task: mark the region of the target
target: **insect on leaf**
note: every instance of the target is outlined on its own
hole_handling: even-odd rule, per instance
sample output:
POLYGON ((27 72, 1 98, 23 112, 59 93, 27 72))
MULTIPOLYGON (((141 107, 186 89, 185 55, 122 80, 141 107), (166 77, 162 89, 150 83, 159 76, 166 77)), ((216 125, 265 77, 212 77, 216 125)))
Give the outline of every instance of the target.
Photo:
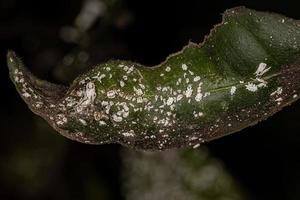
POLYGON ((218 24, 205 39, 202 44, 189 43, 183 50, 168 57, 166 61, 157 66, 147 68, 139 64, 126 61, 112 61, 97 65, 91 70, 75 79, 70 88, 53 84, 40 80, 27 71, 23 64, 13 51, 8 53, 8 63, 11 78, 21 96, 33 112, 47 120, 51 126, 63 135, 71 139, 91 144, 118 143, 135 148, 151 150, 160 150, 178 147, 198 147, 201 143, 215 139, 240 130, 267 118, 298 99, 300 83, 299 57, 300 49, 300 25, 298 21, 276 14, 255 11, 242 7, 237 7, 224 12, 222 23, 218 24))

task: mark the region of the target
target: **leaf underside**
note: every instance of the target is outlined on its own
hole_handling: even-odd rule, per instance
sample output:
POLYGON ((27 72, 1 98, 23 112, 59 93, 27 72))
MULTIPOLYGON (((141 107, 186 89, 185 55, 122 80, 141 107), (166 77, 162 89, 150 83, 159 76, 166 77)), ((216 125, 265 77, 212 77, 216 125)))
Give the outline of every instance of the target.
POLYGON ((97 65, 91 70, 75 79, 70 87, 66 87, 53 84, 40 80, 27 71, 22 62, 13 51, 8 53, 8 63, 11 78, 21 96, 32 111, 47 120, 51 126, 63 135, 71 139, 90 144, 118 143, 131 147, 148 150, 161 150, 178 147, 198 147, 201 143, 215 139, 240 130, 267 118, 298 99, 298 95, 300 87, 299 57, 300 49, 300 22, 280 15, 256 11, 242 7, 229 9, 224 13, 222 23, 215 26, 202 44, 189 43, 182 51, 168 57, 165 62, 151 68, 127 61, 112 61, 97 65))

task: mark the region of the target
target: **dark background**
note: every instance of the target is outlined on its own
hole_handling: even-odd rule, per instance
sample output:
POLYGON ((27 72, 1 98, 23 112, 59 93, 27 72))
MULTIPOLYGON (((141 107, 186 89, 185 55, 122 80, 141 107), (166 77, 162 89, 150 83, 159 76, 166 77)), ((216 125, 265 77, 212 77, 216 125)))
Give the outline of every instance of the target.
MULTIPOLYGON (((90 146, 67 140, 53 131, 40 119, 32 114, 18 95, 9 79, 5 56, 8 49, 13 49, 20 55, 30 70, 39 77, 59 83, 65 83, 74 77, 64 78, 60 70, 64 56, 83 48, 90 56, 89 65, 115 58, 132 60, 148 65, 154 65, 164 60, 166 56, 179 50, 190 41, 199 43, 214 25, 221 21, 221 13, 231 7, 243 5, 257 10, 277 12, 296 19, 300 19, 300 3, 296 1, 255 0, 247 1, 227 1, 173 0, 107 1, 109 6, 105 14, 98 18, 96 22, 75 41, 65 41, 62 36, 63 27, 72 26, 76 17, 82 8, 83 0, 46 0, 40 1, 26 0, 0 0, 0 106, 0 199, 98 199, 122 199, 121 184, 121 172, 120 145, 90 146)), ((227 169, 251 194, 257 200, 286 200, 300 199, 300 122, 300 103, 298 102, 280 112, 266 121, 237 133, 206 144, 212 154, 223 161, 227 169)))

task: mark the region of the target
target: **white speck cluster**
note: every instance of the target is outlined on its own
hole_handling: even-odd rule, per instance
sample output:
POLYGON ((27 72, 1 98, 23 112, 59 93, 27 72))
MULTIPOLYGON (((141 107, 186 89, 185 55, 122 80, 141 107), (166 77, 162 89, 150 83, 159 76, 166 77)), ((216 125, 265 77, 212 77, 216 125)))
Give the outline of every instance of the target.
POLYGON ((283 88, 282 87, 278 87, 275 91, 270 94, 270 96, 274 98, 278 105, 280 105, 283 100, 283 97, 281 96, 283 92, 283 88))
POLYGON ((188 68, 189 67, 185 64, 182 64, 182 68, 185 72, 188 68))
MULTIPOLYGON (((163 86, 157 85, 156 89, 157 93, 150 99, 147 92, 147 87, 141 74, 134 66, 121 65, 117 66, 127 74, 120 77, 114 77, 114 70, 106 68, 92 77, 93 81, 88 78, 86 78, 79 83, 86 87, 75 92, 80 98, 77 103, 73 98, 67 100, 70 105, 75 103, 77 112, 80 113, 87 108, 91 108, 93 119, 98 122, 100 126, 106 126, 112 122, 114 127, 120 127, 119 135, 125 138, 132 138, 136 136, 134 127, 138 126, 141 122, 139 118, 131 118, 131 113, 139 113, 144 116, 144 120, 149 119, 149 123, 144 124, 145 127, 152 123, 158 127, 158 134, 166 139, 159 141, 162 149, 169 139, 169 133, 177 131, 173 127, 177 122, 177 112, 178 106, 182 103, 200 102, 211 93, 207 92, 202 92, 202 86, 201 77, 192 71, 187 64, 181 64, 182 73, 179 73, 178 78, 168 84, 163 86), (98 111, 93 107, 96 96, 96 90, 100 94, 96 101, 101 103, 102 111, 98 111), (100 86, 105 84, 108 79, 114 80, 118 83, 108 89, 100 86), (132 92, 124 92, 122 88, 126 86, 129 91, 131 86, 132 92), (99 83, 99 88, 96 89, 94 80, 99 83), (172 85, 178 85, 177 89, 173 89, 172 85), (131 82, 130 87, 127 81, 131 82)), ((205 114, 196 107, 193 113, 195 119, 203 116, 205 114)), ((145 134, 145 138, 150 140, 157 139, 157 135, 151 135, 151 137, 139 128, 140 135, 145 134)), ((77 119, 83 126, 87 126, 89 122, 82 118, 77 119)), ((168 65, 163 70, 168 73, 172 70, 168 65)))
POLYGON ((233 95, 235 94, 237 88, 235 87, 237 86, 232 86, 230 90, 230 94, 233 95))
MULTIPOLYGON (((43 102, 41 97, 40 94, 39 94, 35 92, 33 87, 30 83, 26 82, 24 76, 23 72, 17 69, 15 69, 13 74, 15 83, 19 86, 16 87, 18 87, 22 96, 27 99, 28 103, 30 101, 32 107, 37 108, 35 109, 40 109, 44 108, 44 102, 43 102)), ((13 60, 11 57, 11 62, 13 62, 13 60)))
MULTIPOLYGON (((142 126, 148 127, 152 122, 158 129, 158 134, 165 139, 160 141, 161 148, 168 142, 169 135, 172 131, 176 131, 173 127, 178 124, 177 112, 180 105, 193 103, 198 104, 211 94, 203 88, 203 84, 199 75, 192 71, 192 67, 183 63, 181 66, 181 72, 179 72, 177 78, 165 85, 161 85, 157 84, 156 89, 156 94, 149 98, 147 87, 141 74, 134 66, 119 65, 119 69, 124 71, 125 75, 118 77, 114 76, 113 70, 106 68, 92 78, 100 84, 100 88, 96 88, 94 82, 87 79, 80 83, 85 85, 85 89, 79 92, 81 97, 79 101, 76 105, 77 111, 81 111, 87 107, 94 104, 96 96, 96 90, 101 94, 97 100, 101 105, 103 112, 93 110, 93 119, 98 122, 100 126, 106 126, 112 122, 114 127, 120 127, 119 135, 125 138, 134 138, 136 136, 135 131, 135 127, 139 127, 139 123, 146 123, 142 126), (101 90, 101 85, 106 83, 105 81, 111 79, 118 83, 109 88, 103 87, 101 90), (138 113, 143 116, 142 118, 130 117, 132 113, 138 113), (126 86, 126 92, 121 89, 126 86), (176 84, 176 89, 171 86, 176 84), (129 80, 132 84, 128 84, 129 80)), ((261 87, 266 87, 267 82, 262 77, 271 69, 264 63, 260 63, 255 73, 255 78, 245 84, 242 80, 239 84, 244 84, 247 91, 255 92, 261 87)), ((198 106, 193 111, 193 116, 195 120, 206 115, 198 106)), ((145 139, 155 139, 159 136, 146 134, 145 130, 139 129, 139 136, 145 135, 145 139)), ((237 86, 230 86, 230 96, 236 95, 237 86)), ((86 126, 88 122, 82 118, 78 119, 82 125, 86 126)), ((169 66, 163 69, 167 74, 173 69, 169 66)), ((282 92, 282 88, 278 88, 272 95, 278 94, 282 92)), ((74 103, 72 99, 68 101, 70 105, 74 103)), ((197 148, 199 144, 191 143, 197 148)), ((224 110, 229 106, 224 104, 224 110)), ((275 100, 281 102, 280 97, 275 100)), ((232 123, 228 123, 229 128, 232 123)), ((132 141, 129 139, 128 142, 132 141)))
POLYGON ((260 63, 259 66, 254 74, 258 77, 262 76, 264 74, 270 70, 272 68, 270 67, 267 68, 267 64, 265 63, 260 63))
POLYGON ((247 90, 251 91, 252 92, 256 92, 258 90, 258 86, 256 84, 252 83, 248 82, 250 83, 248 83, 245 85, 247 90))
POLYGON ((64 124, 68 122, 68 120, 64 114, 58 114, 56 117, 56 121, 55 121, 58 126, 64 125, 64 124))
POLYGON ((81 112, 83 110, 87 107, 94 103, 94 101, 96 97, 95 84, 92 82, 88 82, 84 91, 82 91, 83 97, 81 98, 76 106, 76 108, 77 112, 81 112))
POLYGON ((267 87, 267 83, 263 78, 262 76, 266 73, 272 68, 270 67, 267 68, 267 64, 265 63, 260 63, 255 73, 254 73, 256 77, 255 78, 254 82, 253 80, 252 82, 248 82, 245 86, 248 91, 252 92, 256 92, 259 88, 266 87, 267 87), (255 82, 258 82, 258 84, 254 83, 255 80, 255 82))
POLYGON ((282 87, 279 87, 276 89, 277 90, 273 92, 269 95, 272 96, 278 95, 282 94, 283 90, 282 87))
MULTIPOLYGON (((123 62, 117 66, 109 64, 99 66, 88 75, 81 76, 82 80, 73 88, 69 96, 65 97, 57 103, 46 101, 42 101, 46 93, 36 90, 32 82, 26 82, 22 72, 17 69, 13 72, 13 78, 23 98, 36 109, 51 108, 56 111, 49 117, 56 125, 61 126, 73 122, 74 118, 78 123, 80 128, 87 125, 91 131, 95 124, 104 127, 95 131, 107 130, 115 132, 114 134, 123 141, 139 143, 143 138, 157 144, 162 148, 167 144, 169 139, 179 139, 183 137, 186 143, 194 148, 198 148, 203 139, 201 134, 195 132, 203 130, 208 132, 209 137, 221 129, 232 130, 237 127, 235 122, 243 124, 249 116, 259 118, 257 110, 246 107, 250 105, 246 103, 247 97, 257 97, 262 93, 258 92, 262 88, 271 87, 267 96, 274 103, 263 108, 267 108, 282 104, 291 88, 287 87, 288 83, 275 89, 270 79, 277 76, 277 73, 266 76, 271 69, 266 63, 268 59, 264 57, 263 62, 258 63, 256 70, 251 71, 251 77, 239 82, 234 76, 222 77, 221 73, 215 73, 216 68, 204 69, 205 73, 200 77, 199 70, 194 70, 196 66, 192 65, 185 54, 174 58, 175 63, 182 62, 171 67, 166 61, 161 68, 157 70, 158 74, 154 73, 157 77, 152 80, 148 73, 143 73, 132 64, 123 62), (245 95, 245 100, 235 107, 233 99, 241 99, 237 94, 245 95), (216 107, 211 109, 211 113, 206 111, 205 105, 207 108, 216 107), (192 121, 186 123, 186 119, 192 121), (204 124, 210 119, 210 123, 204 124)), ((273 33, 266 37, 271 41, 268 45, 273 45, 277 36, 273 33)), ((297 37, 290 38, 292 47, 298 50, 297 37)), ((278 18, 276 24, 286 23, 286 19, 278 18)), ((77 131, 78 137, 86 137, 82 131, 77 131)), ((208 48, 214 48, 214 42, 208 43, 208 48)), ((268 109, 262 109, 263 115, 268 115, 268 109)), ((298 98, 295 90, 291 97, 298 98)), ((254 104, 264 106, 262 101, 254 104)), ((217 57, 215 61, 220 61, 222 57, 217 57)), ((9 62, 14 62, 13 58, 9 58, 9 62)), ((254 98, 249 98, 251 104, 254 98)), ((213 62, 213 57, 209 57, 209 59, 213 62)), ((228 25, 232 23, 223 22, 228 25)), ((278 43, 282 46, 285 43, 278 43)), ((224 74, 228 74, 225 69, 224 74)))
POLYGON ((134 131, 135 130, 131 130, 127 132, 123 132, 122 135, 125 137, 134 137, 135 136, 134 131))

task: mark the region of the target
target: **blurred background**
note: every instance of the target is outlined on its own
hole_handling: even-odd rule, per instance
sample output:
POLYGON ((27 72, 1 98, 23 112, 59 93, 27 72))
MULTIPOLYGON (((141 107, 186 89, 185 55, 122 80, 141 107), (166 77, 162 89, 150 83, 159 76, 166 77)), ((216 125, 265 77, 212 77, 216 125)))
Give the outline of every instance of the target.
POLYGON ((31 113, 17 93, 9 79, 6 63, 6 51, 12 49, 18 53, 31 71, 39 77, 56 83, 69 84, 77 74, 85 71, 94 64, 113 59, 127 59, 150 66, 160 63, 170 54, 178 51, 190 41, 200 43, 213 26, 221 21, 221 14, 228 8, 243 5, 257 10, 276 12, 300 20, 300 2, 293 0, 274 0, 228 1, 172 0, 46 0, 41 1, 25 0, 0 0, 0 105, 0 199, 87 199, 116 200, 129 199, 215 199, 296 200, 300 199, 300 120, 300 102, 296 103, 277 114, 266 121, 235 134, 211 142, 194 151, 171 151, 160 153, 144 153, 131 151, 115 144, 96 146, 82 144, 68 140, 51 129, 43 120, 31 113))

